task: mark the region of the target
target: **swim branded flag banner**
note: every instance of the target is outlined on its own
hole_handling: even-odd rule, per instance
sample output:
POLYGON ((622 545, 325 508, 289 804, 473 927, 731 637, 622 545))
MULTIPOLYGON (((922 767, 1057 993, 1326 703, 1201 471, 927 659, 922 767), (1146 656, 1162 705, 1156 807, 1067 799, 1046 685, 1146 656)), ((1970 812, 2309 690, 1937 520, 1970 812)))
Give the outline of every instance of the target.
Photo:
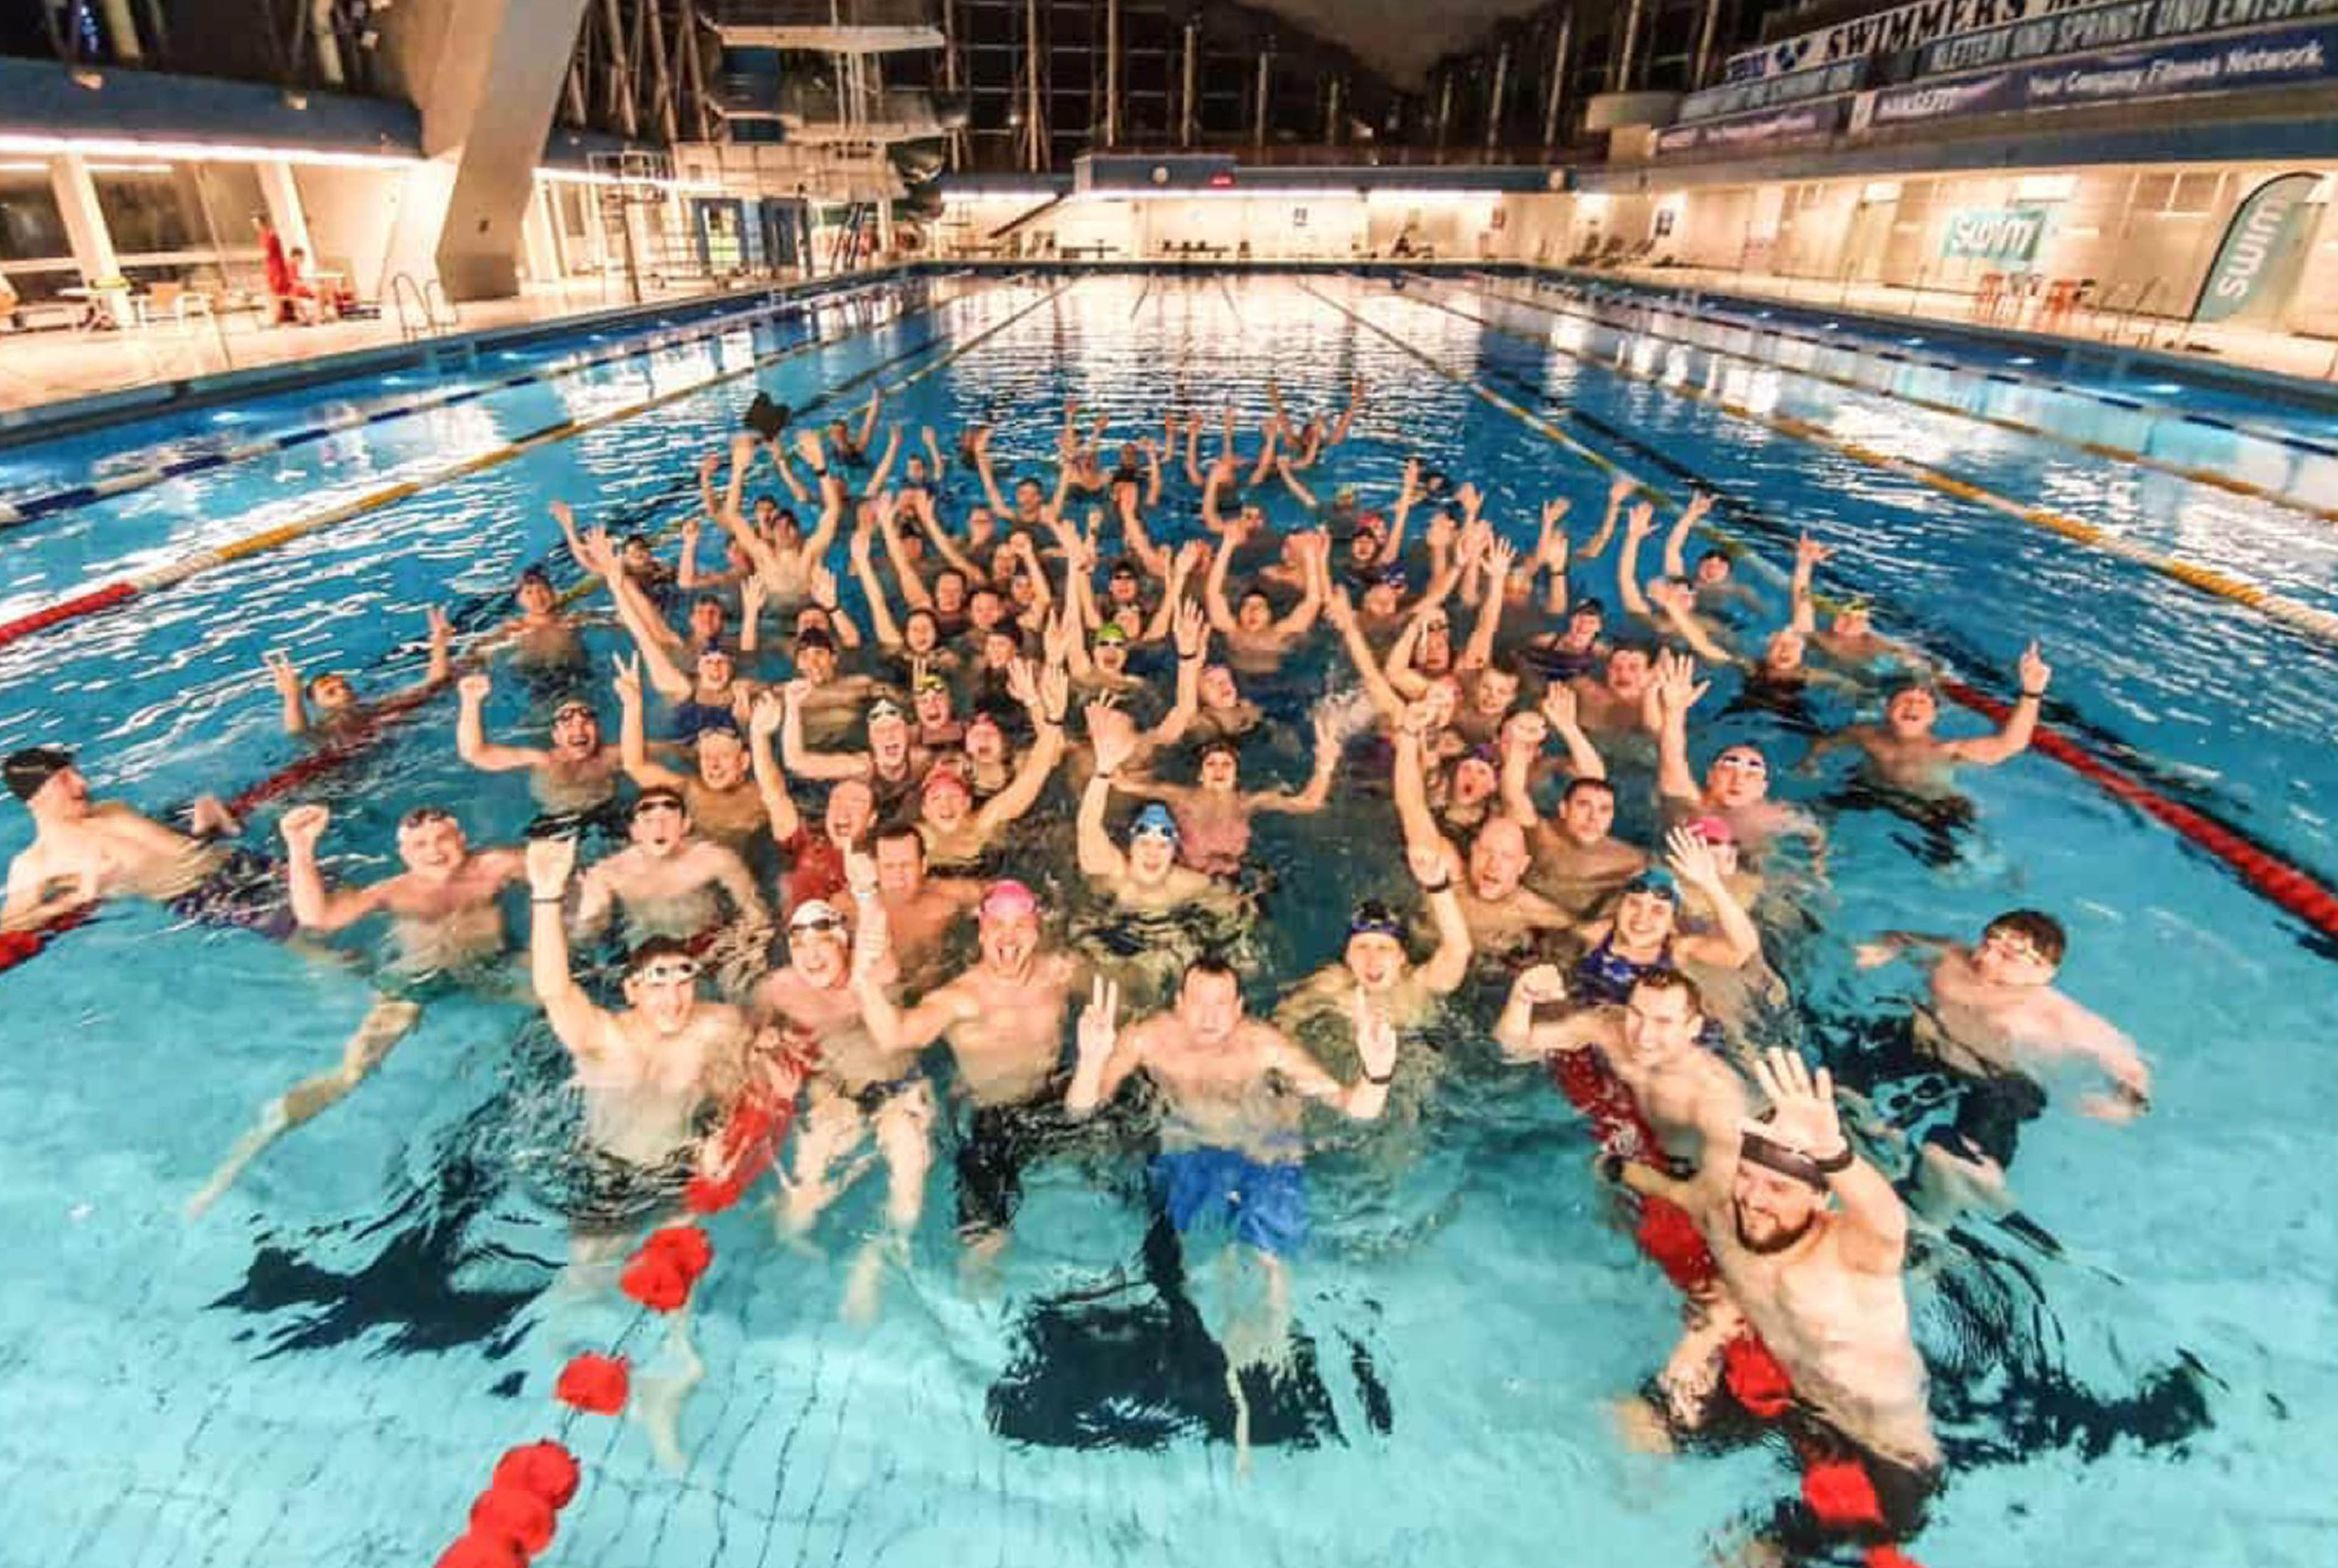
POLYGON ((2315 173, 2297 172, 2276 177, 2257 187, 2235 210, 2215 259, 2205 277, 2192 315, 2195 321, 2214 322, 2276 309, 2294 281, 2316 209, 2309 201, 2320 181, 2315 173))

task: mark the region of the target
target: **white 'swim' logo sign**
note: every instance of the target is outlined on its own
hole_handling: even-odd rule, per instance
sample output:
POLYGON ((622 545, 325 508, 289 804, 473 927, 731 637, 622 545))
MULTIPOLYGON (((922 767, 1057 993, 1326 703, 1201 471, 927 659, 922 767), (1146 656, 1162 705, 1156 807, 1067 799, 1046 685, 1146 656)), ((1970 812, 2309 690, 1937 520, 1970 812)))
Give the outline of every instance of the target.
POLYGON ((2047 214, 2037 209, 1970 210, 1952 214, 1941 249, 1944 256, 1987 260, 2026 260, 2033 258, 2045 231, 2047 214))

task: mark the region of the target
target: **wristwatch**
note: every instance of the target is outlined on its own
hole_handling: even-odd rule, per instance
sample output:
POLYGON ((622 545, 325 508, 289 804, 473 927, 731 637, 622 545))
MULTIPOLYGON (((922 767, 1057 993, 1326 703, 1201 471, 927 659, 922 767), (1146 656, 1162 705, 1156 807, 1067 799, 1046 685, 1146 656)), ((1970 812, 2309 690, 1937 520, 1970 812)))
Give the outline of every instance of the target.
POLYGON ((1855 1162, 1856 1155, 1846 1139, 1842 1145, 1835 1154, 1823 1158, 1814 1158, 1812 1163, 1820 1172, 1829 1175, 1838 1174, 1849 1169, 1855 1162))

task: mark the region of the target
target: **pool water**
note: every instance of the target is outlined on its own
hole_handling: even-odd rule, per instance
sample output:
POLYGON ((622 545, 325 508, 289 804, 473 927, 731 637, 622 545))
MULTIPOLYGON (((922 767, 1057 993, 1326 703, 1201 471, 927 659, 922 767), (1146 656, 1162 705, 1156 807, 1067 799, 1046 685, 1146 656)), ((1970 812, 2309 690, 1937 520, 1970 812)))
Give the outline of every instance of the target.
MULTIPOLYGON (((1237 1465, 1211 1318, 1218 1282, 1158 1244, 1132 1162, 1039 1166, 995 1291, 961 1289, 944 1149, 917 1240, 869 1327, 839 1320, 846 1270, 882 1194, 866 1181, 798 1249, 781 1244, 760 1200, 712 1221, 717 1260, 692 1308, 703 1378, 683 1411, 686 1471, 661 1466, 636 1425, 561 1418, 549 1388, 566 1357, 627 1334, 631 1306, 554 1292, 567 1239, 556 1202, 575 1111, 543 1027, 516 1005, 447 998, 348 1102, 275 1145, 199 1224, 181 1208, 264 1100, 330 1061, 369 997, 344 969, 118 906, 0 981, 0 1243, 15 1264, 0 1318, 0 1448, 11 1485, 0 1563, 405 1564, 436 1560, 503 1447, 565 1427, 587 1473, 546 1562, 618 1564, 1508 1562, 1695 1562, 1794 1487, 1780 1447, 1660 1460, 1626 1453, 1607 1413, 1661 1364, 1677 1328, 1675 1296, 1611 1222, 1582 1127, 1538 1073, 1504 1067, 1471 1015, 1409 1047, 1420 1114, 1322 1151, 1311 1176, 1318 1236, 1295 1267, 1299 1369, 1256 1394, 1250 1465, 1237 1465)), ((1722 710, 1725 673, 1694 732, 1696 755, 1744 734, 1770 748, 1778 789, 1829 817, 1830 885, 1767 938, 1798 1002, 1783 1036, 1838 1057, 1905 1004, 1907 972, 1854 973, 1850 944, 1891 926, 1965 934, 2016 904, 2055 911, 2072 933, 2064 986, 2137 1035, 2155 1067, 2154 1113, 2122 1128, 2054 1111, 2029 1128, 2014 1178, 2023 1217, 1919 1235, 1909 1287, 1952 1474, 1912 1553, 1934 1564, 2110 1557, 2138 1566, 2326 1563, 2338 1515, 2319 1476, 2338 1437, 2338 1220, 2310 1182, 2338 1158, 2338 1029, 2323 943, 2181 840, 2037 754, 1962 779, 1977 819, 1945 852, 1898 817, 1832 806, 1841 769, 1794 769, 1806 739, 1722 710)), ((1702 478, 1727 497, 1715 522, 1781 563, 1801 528, 1838 547, 1828 585, 1873 593, 1879 619, 1996 693, 2032 634, 2056 667, 2048 719, 2329 877, 2338 679, 2329 651, 2109 557, 1434 308, 1431 299, 1547 333, 1549 318, 1466 290, 1343 279, 1103 277, 929 281, 685 349, 700 373, 823 336, 752 381, 791 404, 904 381, 892 416, 943 432, 993 416, 1002 474, 1041 462, 1069 397, 1131 435, 1174 403, 1259 419, 1272 373, 1293 410, 1337 407, 1352 375, 1372 387, 1354 437, 1315 478, 1386 498, 1407 454, 1478 483, 1505 533, 1528 539, 1541 498, 1567 495, 1578 542, 1598 516, 1607 476, 1473 393, 1482 381, 1668 490, 1702 478)), ((489 466, 110 613, 0 651, 0 746, 76 744, 96 789, 149 808, 241 787, 292 760, 260 661, 270 647, 382 690, 418 673, 423 608, 450 602, 484 625, 518 566, 551 554, 550 497, 631 527, 677 523, 697 456, 725 438, 751 383, 744 377, 489 466)), ((1737 368, 1785 407, 1914 456, 1941 449, 1989 486, 2162 537, 2301 595, 2333 586, 2303 531, 2207 489, 1767 370, 1737 368)), ((167 483, 12 534, 0 614, 324 504, 336 476, 260 462, 167 483)), ((1243 946, 1254 1009, 1336 953, 1352 898, 1410 896, 1380 787, 1353 773, 1324 817, 1265 821, 1266 917, 1243 946)), ((474 842, 511 842, 533 809, 516 776, 473 775, 455 760, 450 696, 308 794, 334 805, 327 858, 343 879, 383 875, 397 817, 424 799, 456 804, 474 842)), ((628 361, 340 437, 336 461, 376 479, 650 395, 661 372, 628 361)), ((1304 708, 1344 673, 1316 649, 1257 693, 1281 722, 1245 779, 1304 776, 1304 708)), ((1078 915, 1059 783, 1016 864, 1078 915)), ((506 678, 488 703, 491 736, 540 725, 540 701, 506 678)), ((1649 826, 1647 768, 1623 758, 1623 832, 1649 826)), ((624 1342, 643 1373, 672 1366, 653 1328, 624 1342)), ((1574 582, 1613 600, 1612 554, 1574 582)), ((5 810, 0 854, 22 847, 25 818, 5 810)))

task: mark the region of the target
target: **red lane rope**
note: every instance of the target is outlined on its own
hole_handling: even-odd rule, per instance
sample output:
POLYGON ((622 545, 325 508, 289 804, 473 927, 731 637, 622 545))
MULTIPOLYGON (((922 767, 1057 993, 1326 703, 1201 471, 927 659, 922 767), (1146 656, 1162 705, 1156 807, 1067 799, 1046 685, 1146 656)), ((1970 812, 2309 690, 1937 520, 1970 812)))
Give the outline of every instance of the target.
MULTIPOLYGON (((2149 815, 2229 867, 2254 891, 2333 939, 2338 939, 2338 895, 2310 875, 2203 812, 2170 799, 2146 784, 2117 769, 2066 738, 2041 726, 2033 733, 2032 748, 2077 772, 2115 798, 2149 815)), ((2010 711, 2007 705, 1960 681, 1950 681, 1941 688, 1959 703, 2002 725, 2010 711)))
POLYGON ((49 606, 38 612, 0 624, 0 648, 66 622, 109 609, 136 595, 139 590, 134 583, 122 581, 49 606))

